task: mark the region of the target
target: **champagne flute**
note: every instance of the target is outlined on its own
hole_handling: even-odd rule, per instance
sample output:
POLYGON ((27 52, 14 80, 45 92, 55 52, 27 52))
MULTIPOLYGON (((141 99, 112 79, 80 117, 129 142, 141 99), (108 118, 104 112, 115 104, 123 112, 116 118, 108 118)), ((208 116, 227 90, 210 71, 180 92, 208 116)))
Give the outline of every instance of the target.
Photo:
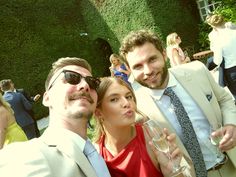
POLYGON ((225 157, 224 156, 224 154, 220 151, 219 146, 221 139, 222 141, 223 135, 222 124, 220 123, 216 123, 218 124, 210 125, 210 140, 213 146, 214 145, 216 148, 217 154, 217 158, 225 157), (216 131, 218 131, 219 129, 220 133, 218 136, 212 136, 212 133, 216 131))
POLYGON ((166 154, 169 160, 171 161, 173 169, 172 170, 171 176, 173 177, 178 175, 184 171, 186 167, 187 166, 182 166, 175 164, 171 156, 170 152, 170 148, 166 139, 166 135, 156 121, 152 120, 148 120, 143 124, 144 128, 145 131, 152 141, 152 142, 154 146, 157 150, 162 152, 166 154))

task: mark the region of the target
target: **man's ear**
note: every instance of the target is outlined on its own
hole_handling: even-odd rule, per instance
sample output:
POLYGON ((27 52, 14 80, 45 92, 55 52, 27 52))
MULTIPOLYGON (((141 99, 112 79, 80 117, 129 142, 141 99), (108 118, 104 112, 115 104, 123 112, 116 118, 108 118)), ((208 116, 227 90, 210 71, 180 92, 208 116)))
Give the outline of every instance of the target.
POLYGON ((47 91, 46 91, 43 96, 43 105, 47 107, 49 107, 49 96, 47 91))
POLYGON ((167 61, 167 54, 165 48, 162 53, 164 60, 167 61))

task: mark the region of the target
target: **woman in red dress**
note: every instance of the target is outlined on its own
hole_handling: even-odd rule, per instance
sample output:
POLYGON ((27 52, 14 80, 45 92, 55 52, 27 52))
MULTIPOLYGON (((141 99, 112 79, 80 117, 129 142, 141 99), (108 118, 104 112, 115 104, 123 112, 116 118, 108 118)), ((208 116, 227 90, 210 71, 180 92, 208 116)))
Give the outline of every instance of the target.
MULTIPOLYGON (((98 150, 105 160, 112 177, 155 177, 170 176, 173 164, 169 161, 166 155, 161 152, 155 150, 150 144, 141 124, 142 123, 135 123, 136 112, 136 99, 132 89, 125 82, 118 78, 107 77, 102 79, 98 91, 98 101, 97 108, 95 112, 96 121, 95 128, 95 136, 94 140, 98 149, 98 150)), ((180 151, 175 144, 175 135, 170 133, 165 129, 167 139, 171 146, 171 154, 173 158, 176 158, 182 156, 180 151)))

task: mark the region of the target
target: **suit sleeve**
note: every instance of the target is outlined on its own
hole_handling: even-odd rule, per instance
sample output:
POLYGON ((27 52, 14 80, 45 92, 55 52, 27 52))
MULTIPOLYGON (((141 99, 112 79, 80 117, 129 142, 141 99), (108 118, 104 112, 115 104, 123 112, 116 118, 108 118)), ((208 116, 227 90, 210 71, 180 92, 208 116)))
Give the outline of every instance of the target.
POLYGON ((21 100, 23 104, 25 109, 27 110, 31 110, 32 108, 32 103, 25 98, 23 94, 19 94, 21 95, 21 100))
POLYGON ((10 176, 25 177, 50 177, 51 172, 50 171, 48 164, 41 152, 37 150, 37 148, 30 146, 25 146, 24 144, 16 143, 16 145, 11 144, 5 149, 1 150, 0 155, 0 172, 1 176, 12 177, 10 176))

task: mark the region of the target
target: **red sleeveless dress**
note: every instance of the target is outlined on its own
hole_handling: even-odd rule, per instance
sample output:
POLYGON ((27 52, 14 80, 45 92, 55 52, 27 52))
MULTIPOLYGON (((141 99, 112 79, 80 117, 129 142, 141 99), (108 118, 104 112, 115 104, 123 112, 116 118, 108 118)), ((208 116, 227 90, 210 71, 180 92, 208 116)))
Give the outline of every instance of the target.
POLYGON ((146 149, 145 141, 142 126, 140 125, 135 125, 136 131, 136 137, 118 154, 115 157, 105 148, 104 143, 104 137, 102 137, 99 143, 99 150, 107 165, 111 175, 111 177, 163 177, 163 175, 156 168, 152 162, 150 158, 146 149))

